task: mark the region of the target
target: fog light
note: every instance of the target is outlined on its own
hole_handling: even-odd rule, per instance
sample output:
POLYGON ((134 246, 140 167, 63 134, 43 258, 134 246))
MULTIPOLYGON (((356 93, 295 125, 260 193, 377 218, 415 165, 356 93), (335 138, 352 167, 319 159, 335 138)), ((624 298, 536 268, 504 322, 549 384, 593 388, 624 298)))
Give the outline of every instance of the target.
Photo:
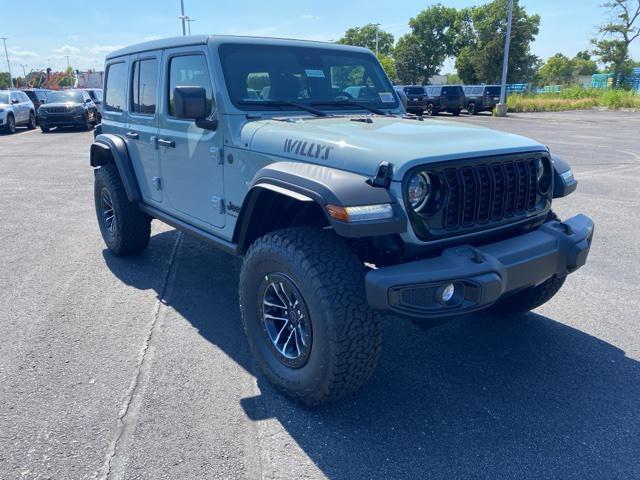
POLYGON ((455 288, 454 284, 451 283, 447 285, 441 290, 440 298, 442 303, 448 303, 453 297, 455 293, 455 288))

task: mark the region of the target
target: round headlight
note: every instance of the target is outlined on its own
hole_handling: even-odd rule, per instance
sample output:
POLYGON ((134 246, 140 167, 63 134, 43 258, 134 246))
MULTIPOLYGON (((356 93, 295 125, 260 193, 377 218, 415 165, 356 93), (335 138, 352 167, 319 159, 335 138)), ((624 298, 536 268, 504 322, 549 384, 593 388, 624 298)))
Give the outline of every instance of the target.
POLYGON ((539 158, 535 160, 536 178, 539 190, 543 194, 547 192, 550 186, 550 180, 551 176, 548 162, 543 158, 539 158))
POLYGON ((428 175, 422 173, 418 173, 413 175, 408 184, 407 196, 410 206, 415 210, 424 205, 429 195, 431 188, 431 184, 428 175))

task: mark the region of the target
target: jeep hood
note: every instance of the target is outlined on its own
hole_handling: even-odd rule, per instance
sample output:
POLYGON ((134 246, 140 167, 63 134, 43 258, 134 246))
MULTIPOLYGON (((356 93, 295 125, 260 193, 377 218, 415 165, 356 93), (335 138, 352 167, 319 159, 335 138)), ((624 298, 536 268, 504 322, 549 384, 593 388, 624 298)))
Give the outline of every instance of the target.
POLYGON ((320 164, 369 176, 374 175, 380 162, 385 161, 394 164, 394 180, 401 180, 406 171, 414 166, 446 160, 512 153, 547 150, 545 146, 527 138, 472 125, 459 121, 451 121, 428 118, 423 121, 395 118, 361 116, 357 117, 301 118, 259 120, 245 124, 242 131, 242 145, 253 151, 281 158, 320 164))

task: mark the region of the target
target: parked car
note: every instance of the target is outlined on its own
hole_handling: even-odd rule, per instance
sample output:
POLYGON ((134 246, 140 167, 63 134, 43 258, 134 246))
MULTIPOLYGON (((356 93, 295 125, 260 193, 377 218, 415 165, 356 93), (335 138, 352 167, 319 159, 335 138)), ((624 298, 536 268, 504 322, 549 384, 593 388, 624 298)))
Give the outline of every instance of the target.
POLYGON ((403 87, 401 86, 394 86, 394 89, 398 95, 406 111, 408 112, 408 99, 403 87))
POLYGON ((413 85, 411 86, 403 86, 403 90, 407 97, 407 111, 414 114, 418 115, 422 115, 426 109, 429 102, 424 86, 413 85))
MULTIPOLYGON (((295 400, 311 405, 334 401, 359 389, 373 374, 381 348, 381 316, 384 312, 421 319, 441 319, 489 308, 511 319, 548 301, 561 289, 566 277, 586 263, 594 228, 591 219, 580 214, 561 222, 551 209, 552 202, 573 192, 577 185, 569 165, 535 140, 462 123, 422 122, 406 115, 374 53, 364 48, 319 42, 228 36, 195 35, 151 41, 117 50, 107 55, 103 116, 88 154, 94 173, 94 206, 102 238, 112 254, 123 256, 139 254, 149 245, 152 219, 157 219, 243 259, 239 282, 240 313, 251 352, 268 379, 295 400), (256 99, 248 91, 253 76, 265 73, 270 89, 269 99, 256 99), (347 98, 344 92, 364 84, 370 95, 347 98)), ((461 103, 442 103, 437 106, 457 110, 461 103)))
POLYGON ((46 89, 41 89, 35 88, 33 89, 26 89, 22 90, 29 98, 32 102, 36 113, 36 121, 39 122, 37 113, 40 106, 46 102, 47 95, 50 90, 46 89))
POLYGON ((50 92, 47 98, 47 102, 39 108, 38 113, 40 120, 40 128, 44 134, 54 127, 78 127, 89 130, 99 122, 98 110, 88 93, 84 90, 75 90, 70 90, 54 91, 50 92))
POLYGON ((103 90, 96 88, 89 88, 85 89, 93 101, 96 106, 98 110, 98 123, 102 122, 101 121, 102 107, 103 94, 103 90))
POLYGON ((501 90, 501 85, 467 85, 462 88, 464 89, 466 109, 469 114, 473 115, 483 111, 492 111, 499 102, 501 90))
POLYGON ((425 87, 428 98, 427 105, 424 112, 428 115, 436 115, 440 112, 449 112, 456 116, 459 115, 460 111, 465 107, 465 98, 462 86, 456 85, 431 85, 425 87))
POLYGON ((16 126, 24 125, 29 129, 34 129, 36 126, 36 116, 34 107, 32 102, 26 94, 21 91, 15 90, 0 90, 0 129, 5 131, 11 134, 16 132, 16 126))

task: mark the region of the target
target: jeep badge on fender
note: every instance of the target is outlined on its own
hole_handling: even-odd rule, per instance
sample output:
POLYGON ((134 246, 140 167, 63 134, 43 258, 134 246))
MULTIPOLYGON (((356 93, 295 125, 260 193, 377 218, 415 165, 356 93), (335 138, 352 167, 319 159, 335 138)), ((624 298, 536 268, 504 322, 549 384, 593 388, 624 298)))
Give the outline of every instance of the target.
POLYGON ((568 165, 535 140, 435 118, 423 122, 408 114, 374 54, 367 49, 330 43, 259 38, 196 35, 151 41, 117 50, 107 56, 102 118, 90 150, 90 165, 95 168, 95 205, 99 227, 108 249, 116 255, 140 254, 150 241, 152 219, 160 220, 243 259, 239 285, 242 320, 250 349, 267 377, 288 396, 310 406, 334 401, 360 389, 375 370, 381 346, 381 313, 424 319, 448 317, 485 309, 508 313, 535 309, 559 292, 567 276, 586 263, 594 230, 593 221, 581 214, 561 221, 552 211, 552 202, 574 191, 577 184, 568 165))

